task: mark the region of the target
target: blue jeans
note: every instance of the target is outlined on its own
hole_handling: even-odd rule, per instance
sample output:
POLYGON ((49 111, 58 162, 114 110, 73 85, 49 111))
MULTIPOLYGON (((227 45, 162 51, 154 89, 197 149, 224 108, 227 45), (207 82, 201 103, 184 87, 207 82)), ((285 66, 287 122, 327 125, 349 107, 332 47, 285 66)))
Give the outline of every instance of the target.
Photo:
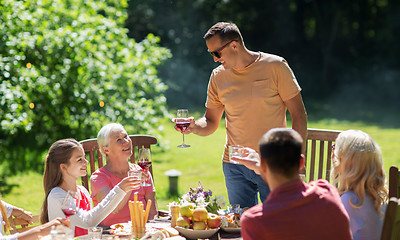
POLYGON ((241 208, 247 207, 251 207, 258 204, 258 193, 259 191, 261 203, 267 198, 270 191, 268 186, 261 177, 253 171, 242 165, 223 162, 223 170, 225 177, 225 181, 227 189, 230 204, 240 204, 241 208))

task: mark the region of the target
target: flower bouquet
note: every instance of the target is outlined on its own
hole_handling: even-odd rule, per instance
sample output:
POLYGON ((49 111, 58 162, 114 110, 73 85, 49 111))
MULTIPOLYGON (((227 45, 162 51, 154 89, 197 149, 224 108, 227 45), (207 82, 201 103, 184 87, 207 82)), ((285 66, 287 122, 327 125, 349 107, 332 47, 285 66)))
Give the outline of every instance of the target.
POLYGON ((221 224, 221 218, 218 214, 218 210, 225 207, 226 203, 221 196, 212 197, 212 190, 205 191, 200 181, 199 180, 197 188, 190 188, 189 192, 185 194, 179 199, 178 203, 174 202, 170 203, 169 206, 171 213, 171 226, 173 226, 183 235, 189 238, 197 239, 198 238, 208 238, 217 232, 221 224), (179 214, 176 210, 179 209, 179 214))
POLYGON ((180 198, 179 199, 179 205, 183 205, 188 203, 192 203, 196 207, 204 207, 208 210, 207 211, 211 213, 218 214, 218 210, 223 208, 226 206, 226 202, 224 200, 223 196, 217 196, 213 197, 212 192, 211 190, 205 191, 200 181, 199 180, 197 188, 190 188, 189 192, 185 194, 180 198))

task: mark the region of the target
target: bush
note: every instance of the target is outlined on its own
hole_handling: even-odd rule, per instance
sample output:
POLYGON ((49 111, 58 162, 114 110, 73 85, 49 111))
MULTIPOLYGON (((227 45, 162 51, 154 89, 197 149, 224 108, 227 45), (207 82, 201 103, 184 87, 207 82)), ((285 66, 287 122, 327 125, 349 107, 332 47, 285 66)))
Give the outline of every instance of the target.
POLYGON ((43 166, 43 156, 39 155, 57 139, 72 137, 78 140, 94 137, 102 125, 109 122, 118 122, 124 125, 129 133, 143 133, 158 134, 156 123, 167 114, 165 92, 166 86, 157 76, 157 66, 172 56, 169 50, 158 46, 159 38, 151 34, 139 43, 127 36, 127 29, 123 27, 126 17, 127 0, 118 1, 70 0, 65 1, 57 0, 29 0, 25 1, 9 0, 3 2, 0 8, 0 81, 0 162, 7 162, 7 169, 12 171, 30 168, 41 170, 43 166))

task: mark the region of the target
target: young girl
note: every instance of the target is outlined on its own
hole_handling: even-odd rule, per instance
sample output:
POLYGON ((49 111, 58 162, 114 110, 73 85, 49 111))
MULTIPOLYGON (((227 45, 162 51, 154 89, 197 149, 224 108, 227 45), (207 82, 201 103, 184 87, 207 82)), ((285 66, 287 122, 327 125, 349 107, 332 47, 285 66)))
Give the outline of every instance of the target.
POLYGON ((45 193, 45 202, 44 200, 41 216, 41 222, 44 223, 49 221, 58 217, 64 218, 65 216, 61 209, 62 202, 68 191, 76 192, 76 199, 77 213, 69 218, 71 227, 75 232, 75 236, 78 236, 87 234, 87 228, 97 226, 103 219, 109 215, 124 197, 126 194, 130 194, 134 189, 138 189, 141 182, 137 177, 126 177, 120 183, 114 187, 104 199, 95 208, 91 209, 91 199, 87 190, 82 186, 76 184, 78 177, 87 175, 87 165, 88 161, 85 158, 85 154, 81 144, 74 139, 64 139, 55 142, 50 148, 46 160, 44 176, 43 181, 45 193))
POLYGON ((385 187, 385 173, 383 167, 382 155, 379 147, 369 135, 359 130, 349 130, 340 133, 336 140, 333 155, 334 166, 332 174, 334 183, 339 185, 338 190, 341 195, 342 201, 350 217, 350 225, 354 240, 363 239, 363 240, 374 239, 380 239, 384 215, 385 208, 384 204, 387 199, 387 190, 385 187))

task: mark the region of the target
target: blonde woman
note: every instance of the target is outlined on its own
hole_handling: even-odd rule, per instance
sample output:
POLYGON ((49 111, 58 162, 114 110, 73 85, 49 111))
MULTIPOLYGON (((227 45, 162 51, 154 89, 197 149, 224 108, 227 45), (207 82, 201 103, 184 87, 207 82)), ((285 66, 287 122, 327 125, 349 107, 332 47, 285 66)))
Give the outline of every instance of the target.
POLYGON ((380 239, 381 231, 384 217, 385 205, 388 193, 385 187, 385 175, 381 151, 379 147, 371 137, 366 133, 359 130, 349 130, 340 133, 335 142, 333 156, 334 167, 332 173, 334 184, 338 184, 338 190, 341 196, 342 201, 350 217, 350 225, 354 240, 362 239, 367 240, 380 239))

